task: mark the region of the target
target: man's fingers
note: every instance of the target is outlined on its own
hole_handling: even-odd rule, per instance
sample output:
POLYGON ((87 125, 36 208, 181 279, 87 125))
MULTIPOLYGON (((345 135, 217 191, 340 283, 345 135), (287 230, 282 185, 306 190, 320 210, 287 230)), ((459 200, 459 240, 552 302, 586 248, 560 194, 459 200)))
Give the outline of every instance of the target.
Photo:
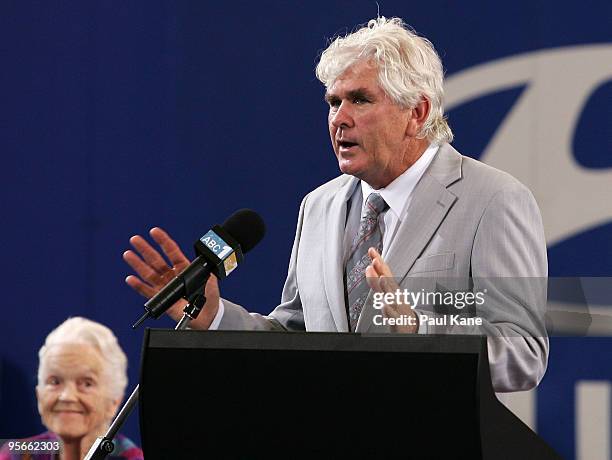
POLYGON ((129 275, 131 276, 126 277, 125 282, 133 289, 143 296, 147 298, 151 298, 156 292, 156 290, 144 282, 134 275, 129 275))
POLYGON ((368 253, 373 262, 366 268, 366 275, 370 288, 378 292, 393 292, 400 288, 394 279, 390 268, 384 261, 381 256, 375 248, 369 248, 368 253))
POLYGON ((374 264, 374 262, 377 258, 381 258, 377 251, 373 248, 369 248, 368 253, 369 257, 372 259, 372 263, 367 267, 365 273, 368 284, 370 288, 377 292, 382 291, 382 287, 380 283, 380 278, 381 274, 379 270, 380 268, 380 264, 374 264))
POLYGON ((398 290, 399 290, 399 286, 395 280, 394 278, 385 276, 383 276, 379 278, 379 283, 382 291, 387 292, 394 292, 398 290))
POLYGON ((383 315, 388 318, 397 318, 401 315, 400 314, 397 310, 395 305, 389 304, 385 304, 382 309, 383 315))
POLYGON ((218 284, 218 280, 216 276, 213 274, 211 274, 210 277, 205 286, 205 296, 208 298, 218 297, 220 296, 220 292, 218 284))
POLYGON ((391 325, 390 328, 391 332, 396 333, 408 333, 412 334, 417 332, 418 328, 418 318, 415 312, 408 305, 402 304, 385 304, 382 309, 383 315, 387 318, 402 319, 403 321, 391 325), (403 318, 408 318, 407 323, 403 318))
POLYGON ((161 275, 171 270, 171 269, 158 251, 153 248, 144 238, 139 235, 136 235, 130 238, 130 243, 138 252, 144 261, 158 273, 161 275))
POLYGON ((372 261, 372 265, 376 271, 380 276, 389 277, 393 277, 390 267, 384 261, 382 257, 375 248, 369 248, 368 253, 372 261))
POLYGON ((376 258, 378 259, 373 260, 373 265, 377 272, 383 277, 387 277, 389 278, 393 276, 390 267, 380 258, 376 258))
POLYGON ((369 264, 365 271, 366 280, 370 288, 379 293, 382 289, 380 283, 380 279, 373 266, 369 264))
POLYGON ((157 226, 149 231, 151 236, 160 246, 167 257, 174 266, 179 266, 179 269, 189 264, 189 259, 184 254, 176 242, 162 229, 157 226))
POLYGON ((372 247, 371 246, 368 250, 368 255, 372 261, 371 265, 375 270, 375 271, 379 277, 382 273, 379 272, 380 266, 380 264, 375 264, 374 262, 379 259, 381 259, 380 255, 376 249, 372 247))
POLYGON ((143 261, 134 251, 128 250, 123 253, 123 258, 126 263, 144 280, 153 285, 157 284, 161 281, 159 273, 155 270, 148 264, 143 261))

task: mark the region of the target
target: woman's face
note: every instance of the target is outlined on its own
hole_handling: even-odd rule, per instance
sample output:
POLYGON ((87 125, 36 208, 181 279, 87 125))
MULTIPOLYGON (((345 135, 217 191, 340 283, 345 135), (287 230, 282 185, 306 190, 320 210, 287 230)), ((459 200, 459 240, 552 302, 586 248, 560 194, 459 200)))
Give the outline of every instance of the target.
POLYGON ((115 413, 120 402, 109 397, 108 385, 103 372, 104 361, 97 349, 89 345, 72 343, 54 345, 48 350, 40 364, 42 377, 36 389, 39 410, 43 423, 48 429, 67 441, 76 440, 88 435, 98 436, 104 432, 115 413))

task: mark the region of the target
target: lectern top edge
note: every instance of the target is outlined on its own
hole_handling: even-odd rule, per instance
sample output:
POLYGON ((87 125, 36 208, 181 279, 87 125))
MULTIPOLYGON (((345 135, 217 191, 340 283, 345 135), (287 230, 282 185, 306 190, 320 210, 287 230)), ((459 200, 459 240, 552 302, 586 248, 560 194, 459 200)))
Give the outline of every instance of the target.
POLYGON ((222 349, 276 349, 322 351, 410 352, 429 353, 446 353, 479 354, 487 337, 471 335, 435 335, 369 334, 313 332, 306 333, 275 331, 197 331, 193 330, 175 331, 164 329, 147 329, 144 344, 146 348, 179 348, 190 349, 195 348, 222 349))

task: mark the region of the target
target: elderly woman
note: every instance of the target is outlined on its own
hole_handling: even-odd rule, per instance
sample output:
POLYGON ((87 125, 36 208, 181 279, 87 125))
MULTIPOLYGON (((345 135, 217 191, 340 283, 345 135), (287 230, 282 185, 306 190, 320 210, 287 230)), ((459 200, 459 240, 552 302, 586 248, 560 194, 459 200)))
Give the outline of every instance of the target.
MULTIPOLYGON (((75 317, 67 320, 49 334, 39 353, 38 383, 36 389, 38 408, 43 424, 50 430, 27 440, 27 449, 23 449, 25 443, 6 443, 0 453, 0 460, 14 459, 18 458, 76 460, 83 459, 97 437, 104 435, 119 407, 127 385, 127 359, 116 338, 109 328, 85 318, 75 317)), ((115 440, 115 449, 107 458, 116 458, 136 460, 144 458, 142 451, 126 437, 119 435, 115 440)))

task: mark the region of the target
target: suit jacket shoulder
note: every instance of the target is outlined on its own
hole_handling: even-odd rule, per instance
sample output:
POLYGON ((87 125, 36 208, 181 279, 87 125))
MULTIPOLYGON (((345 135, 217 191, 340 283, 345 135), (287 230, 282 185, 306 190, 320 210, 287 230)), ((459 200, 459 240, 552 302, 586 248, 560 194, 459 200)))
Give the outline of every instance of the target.
POLYGON ((464 190, 469 187, 475 192, 480 193, 484 197, 492 198, 497 193, 504 191, 508 191, 525 192, 531 195, 531 191, 526 186, 513 176, 505 172, 483 163, 470 157, 462 156, 462 176, 463 180, 461 185, 464 190))
POLYGON ((339 193, 345 194, 352 191, 354 186, 358 185, 359 181, 356 177, 343 174, 321 185, 307 194, 304 198, 304 204, 308 211, 313 211, 317 212, 325 210, 339 193))

